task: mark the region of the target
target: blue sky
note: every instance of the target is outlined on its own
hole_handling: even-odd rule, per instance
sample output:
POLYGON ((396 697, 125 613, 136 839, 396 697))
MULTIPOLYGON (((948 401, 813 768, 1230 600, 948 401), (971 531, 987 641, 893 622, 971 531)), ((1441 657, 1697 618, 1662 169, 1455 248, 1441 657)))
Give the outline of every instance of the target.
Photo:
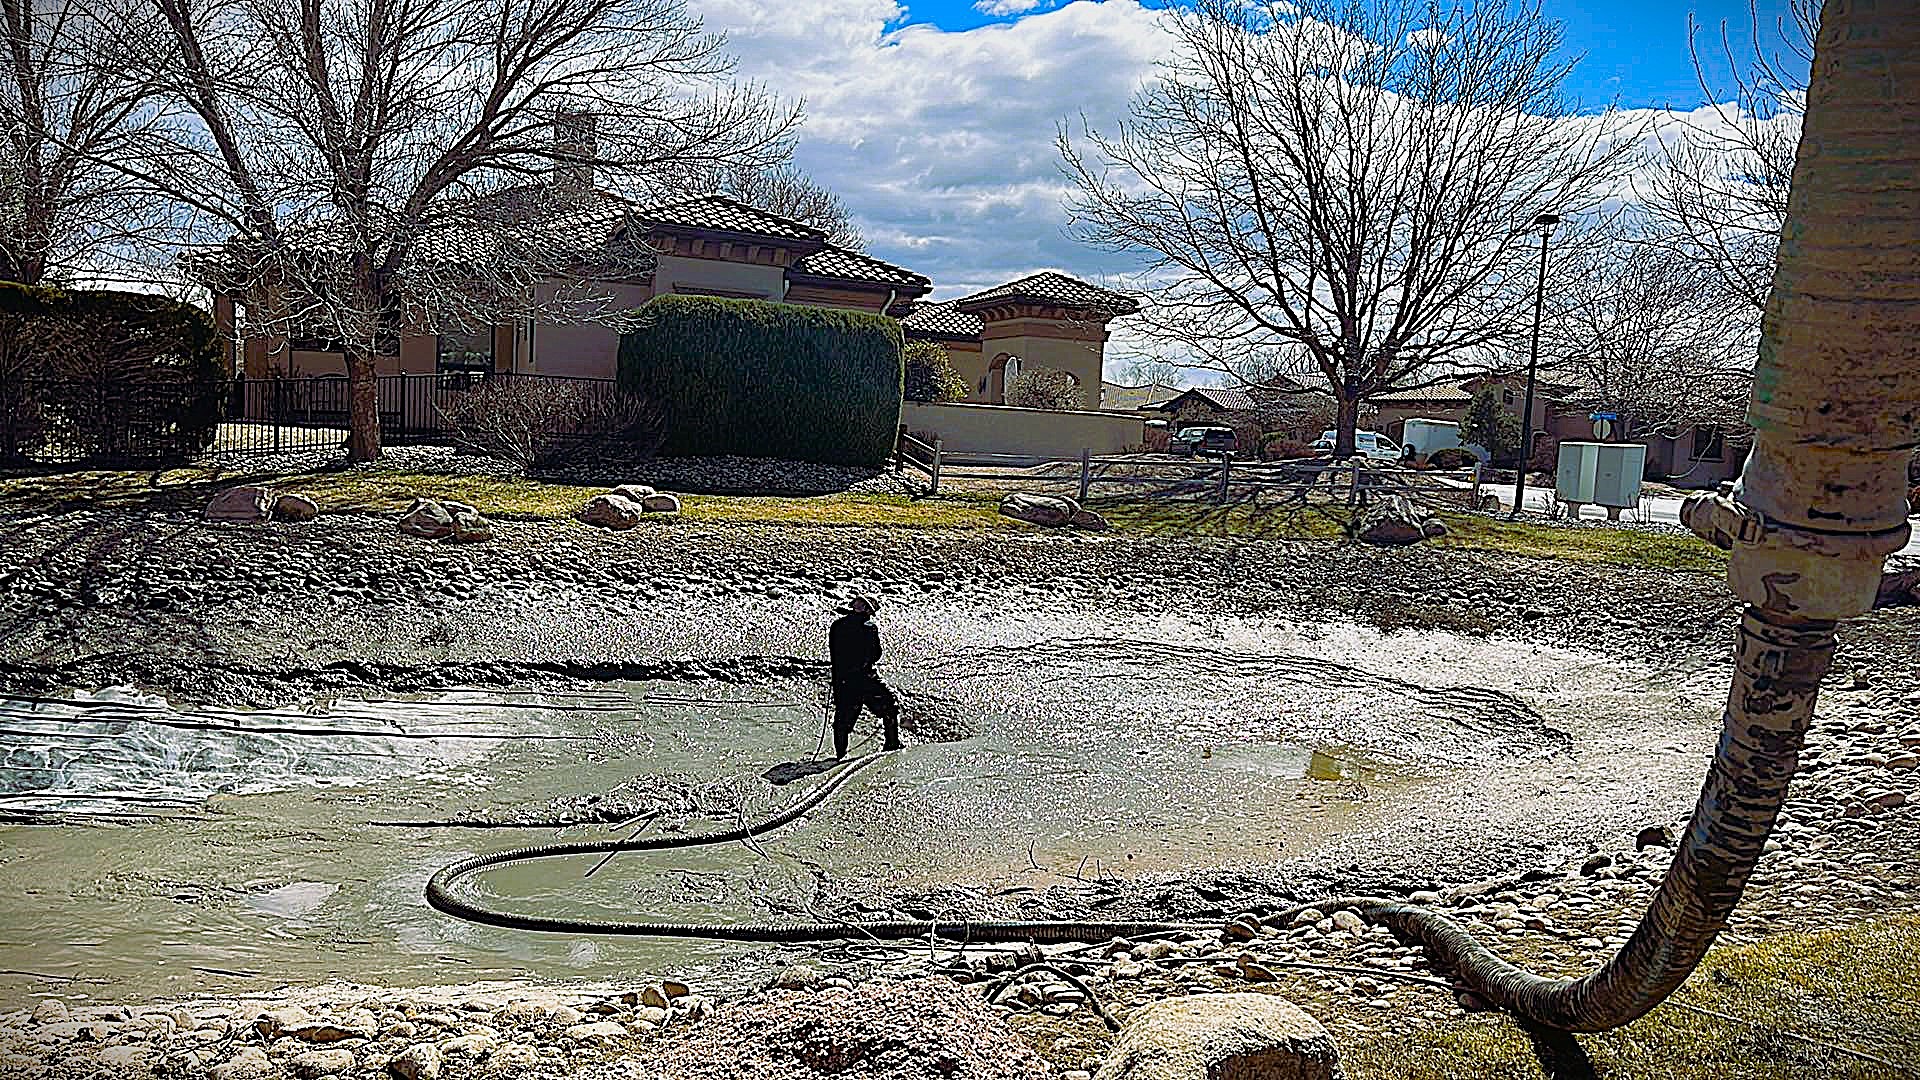
MULTIPOLYGON (((1716 83, 1722 82, 1726 67, 1719 36, 1723 21, 1738 56, 1751 49, 1753 14, 1745 0, 1716 0, 1688 5, 1652 0, 1545 0, 1544 13, 1564 24, 1569 52, 1583 57, 1567 89, 1586 108, 1601 108, 1617 99, 1623 107, 1692 107, 1702 98, 1687 44, 1688 11, 1702 27, 1698 45, 1716 83)), ((995 0, 907 0, 904 24, 927 23, 952 32, 1016 20, 1020 15, 1059 7, 1058 0, 996 0, 1005 15, 984 14, 981 8, 995 8, 995 0)), ((1763 45, 1778 50, 1777 21, 1787 14, 1786 0, 1761 0, 1756 6, 1763 45)))

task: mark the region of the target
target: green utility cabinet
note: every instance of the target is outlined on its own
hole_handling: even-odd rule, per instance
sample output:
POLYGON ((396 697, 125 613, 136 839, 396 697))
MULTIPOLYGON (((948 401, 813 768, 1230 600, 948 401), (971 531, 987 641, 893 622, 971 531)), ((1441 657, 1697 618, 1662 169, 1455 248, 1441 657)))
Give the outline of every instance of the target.
POLYGON ((1559 446, 1556 489, 1560 499, 1570 505, 1576 517, 1582 506, 1590 503, 1607 507, 1609 519, 1618 520, 1620 510, 1639 507, 1647 447, 1639 443, 1562 442, 1559 446))

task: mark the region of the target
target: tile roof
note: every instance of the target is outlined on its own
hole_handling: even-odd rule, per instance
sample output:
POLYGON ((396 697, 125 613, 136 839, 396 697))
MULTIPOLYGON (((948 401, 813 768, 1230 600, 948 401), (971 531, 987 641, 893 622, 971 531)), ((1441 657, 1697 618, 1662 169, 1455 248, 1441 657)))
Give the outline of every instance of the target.
POLYGON ((637 216, 656 227, 693 229, 777 238, 812 245, 824 245, 828 236, 825 232, 789 218, 756 208, 725 195, 713 193, 653 206, 640 210, 637 216))
POLYGON ((1170 410, 1185 398, 1194 397, 1206 402, 1221 411, 1237 412, 1252 411, 1257 407, 1255 401, 1245 390, 1214 387, 1191 387, 1175 395, 1156 406, 1163 411, 1170 410))
POLYGON ((824 249, 801 258, 792 266, 792 273, 814 277, 875 283, 925 291, 931 288, 931 281, 927 277, 860 252, 830 245, 824 249))
POLYGON ((1026 276, 989 290, 962 298, 952 303, 958 310, 969 311, 998 302, 1011 301, 1026 301, 1092 310, 1110 315, 1131 314, 1139 310, 1138 302, 1124 295, 1057 272, 1047 271, 1026 276))
POLYGON ((982 334, 984 324, 979 316, 957 311, 952 303, 922 303, 900 322, 909 336, 914 335, 976 339, 982 334))
POLYGON ((1369 399, 1369 403, 1376 405, 1391 404, 1450 404, 1471 402, 1473 395, 1458 385, 1446 384, 1437 384, 1432 386, 1411 390, 1380 395, 1369 399))

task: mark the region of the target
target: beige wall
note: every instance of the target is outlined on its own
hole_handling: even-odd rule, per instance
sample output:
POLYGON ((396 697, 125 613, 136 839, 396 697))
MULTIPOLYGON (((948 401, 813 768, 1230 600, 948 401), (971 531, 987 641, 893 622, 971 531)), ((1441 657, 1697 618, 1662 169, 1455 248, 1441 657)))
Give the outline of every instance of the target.
POLYGON ((750 297, 777 301, 782 299, 785 282, 785 269, 777 265, 763 265, 661 254, 654 276, 654 292, 662 295, 674 292, 704 290, 729 295, 742 294, 750 297))
POLYGON ((980 384, 986 373, 989 358, 983 354, 978 344, 969 343, 941 342, 955 371, 967 386, 967 401, 981 401, 980 384))
MULTIPOLYGON (((982 375, 995 357, 1005 352, 1020 357, 1019 372, 1024 373, 1044 368, 1066 371, 1078 380, 1086 407, 1097 408, 1102 384, 1103 342, 1043 336, 1045 327, 1059 325, 1023 319, 987 324, 982 336, 982 375)), ((992 404, 1002 400, 997 385, 990 385, 986 400, 992 404)), ((978 386, 976 375, 970 385, 978 386)))
POLYGON ((903 404, 902 422, 912 434, 924 438, 940 437, 943 450, 959 453, 1003 453, 1055 458, 1077 457, 1084 448, 1098 454, 1116 454, 1144 443, 1144 419, 1137 415, 1095 412, 1062 412, 970 403, 932 404, 909 402, 903 404))
MULTIPOLYGON (((619 334, 613 327, 592 323, 553 323, 541 320, 533 327, 530 364, 524 356, 514 367, 515 371, 545 375, 596 378, 616 378, 619 334)), ((607 299, 582 304, 583 314, 629 310, 639 307, 655 294, 649 286, 634 284, 603 284, 595 286, 596 294, 607 299)), ((542 300, 552 302, 549 292, 542 300)))

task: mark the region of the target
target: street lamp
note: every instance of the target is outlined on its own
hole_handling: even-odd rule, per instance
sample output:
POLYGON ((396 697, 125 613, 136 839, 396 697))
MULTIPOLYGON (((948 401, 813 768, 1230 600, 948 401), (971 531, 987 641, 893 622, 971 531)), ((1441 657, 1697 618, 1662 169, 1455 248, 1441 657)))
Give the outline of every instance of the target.
POLYGON ((1522 417, 1522 443, 1518 465, 1514 502, 1508 518, 1516 518, 1523 505, 1528 465, 1533 441, 1532 414, 1535 399, 1543 298, 1547 264, 1548 242, 1552 229, 1563 220, 1557 214, 1541 213, 1532 220, 1530 227, 1538 229, 1541 241, 1539 267, 1533 316, 1530 353, 1522 417))

